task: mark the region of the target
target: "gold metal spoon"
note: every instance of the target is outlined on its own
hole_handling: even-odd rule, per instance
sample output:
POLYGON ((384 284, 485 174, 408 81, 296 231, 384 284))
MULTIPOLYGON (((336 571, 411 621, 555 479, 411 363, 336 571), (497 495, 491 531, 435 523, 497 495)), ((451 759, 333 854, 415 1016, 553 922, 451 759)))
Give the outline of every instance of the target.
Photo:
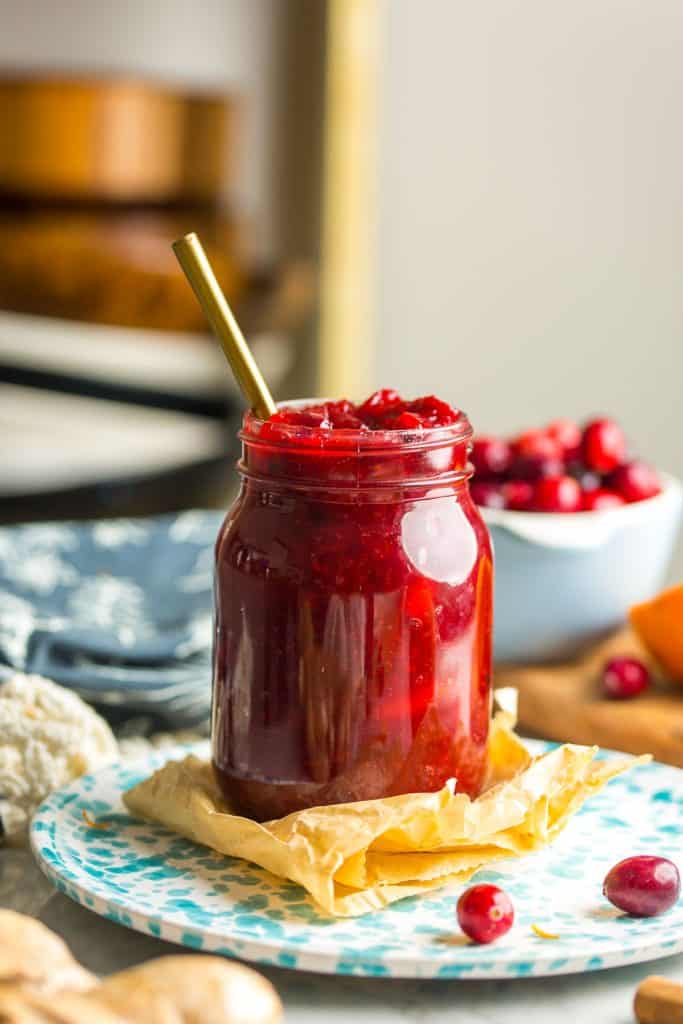
POLYGON ((268 419, 276 410, 276 405, 237 322, 219 285, 203 246, 195 233, 190 233, 173 243, 173 249, 180 265, 188 280, 214 333, 219 341, 239 386, 250 406, 261 420, 268 419))

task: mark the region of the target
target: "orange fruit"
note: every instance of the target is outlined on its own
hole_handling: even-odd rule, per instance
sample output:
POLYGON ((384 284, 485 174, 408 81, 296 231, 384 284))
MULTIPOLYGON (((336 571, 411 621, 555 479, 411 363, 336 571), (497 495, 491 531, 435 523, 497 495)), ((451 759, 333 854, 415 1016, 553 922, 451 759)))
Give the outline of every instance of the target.
POLYGON ((651 600, 632 607, 629 614, 631 623, 641 640, 671 679, 683 683, 683 585, 678 585, 663 592, 651 600))

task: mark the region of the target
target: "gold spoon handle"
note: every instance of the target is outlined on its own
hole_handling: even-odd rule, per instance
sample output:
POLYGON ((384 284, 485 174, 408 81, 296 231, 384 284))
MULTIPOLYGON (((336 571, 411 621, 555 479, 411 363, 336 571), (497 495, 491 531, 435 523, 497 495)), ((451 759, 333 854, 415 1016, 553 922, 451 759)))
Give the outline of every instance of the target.
POLYGON ((180 265, 188 280, 214 333, 218 339, 240 388, 251 407, 260 419, 265 420, 276 411, 275 403, 236 320, 219 285, 202 244, 195 233, 191 233, 173 243, 173 249, 180 265))

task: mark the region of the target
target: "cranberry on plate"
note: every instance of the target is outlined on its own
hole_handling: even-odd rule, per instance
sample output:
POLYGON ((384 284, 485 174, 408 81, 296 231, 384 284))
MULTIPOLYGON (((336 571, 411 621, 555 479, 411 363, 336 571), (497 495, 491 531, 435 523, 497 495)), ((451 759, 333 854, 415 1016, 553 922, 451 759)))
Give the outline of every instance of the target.
POLYGON ((460 896, 457 905, 457 916, 461 929, 469 938, 478 943, 489 944, 508 932, 514 922, 514 910, 512 902, 507 893, 493 884, 479 884, 471 887, 460 896))
POLYGON ((619 862, 608 872, 603 885, 603 893, 612 904, 634 917, 649 917, 659 915, 672 907, 678 900, 680 893, 680 876, 676 865, 668 859, 656 856, 640 855, 627 858, 619 862))

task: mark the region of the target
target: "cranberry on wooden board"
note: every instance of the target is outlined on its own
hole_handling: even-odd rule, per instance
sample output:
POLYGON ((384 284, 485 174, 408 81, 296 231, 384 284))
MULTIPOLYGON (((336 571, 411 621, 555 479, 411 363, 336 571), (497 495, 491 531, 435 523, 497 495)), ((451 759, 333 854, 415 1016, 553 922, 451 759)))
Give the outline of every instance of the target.
POLYGON ((514 922, 514 909, 510 898, 506 892, 491 884, 479 884, 468 889, 460 897, 457 904, 457 916, 461 928, 468 937, 477 943, 486 944, 494 941, 508 932, 514 922))
POLYGON ((648 499, 655 496, 661 492, 661 483, 658 474, 652 467, 641 461, 634 460, 618 467, 608 478, 609 486, 619 493, 626 502, 635 502, 648 499))
POLYGON ((651 677, 648 669, 638 658, 623 656, 610 658, 603 668, 603 686, 608 696, 617 699, 630 699, 645 690, 651 684, 651 677))
POLYGON ((608 872, 603 885, 603 893, 611 903, 632 916, 639 917, 649 917, 659 915, 672 907, 678 900, 680 893, 680 876, 676 865, 668 859, 655 856, 637 855, 620 861, 608 872))
POLYGON ((539 511, 558 513, 571 513, 581 510, 582 504, 582 496, 580 487, 576 480, 568 476, 557 476, 541 480, 536 484, 534 494, 534 507, 539 511))
POLYGON ((612 419, 602 418, 591 422, 585 427, 582 442, 582 454, 585 465, 596 472, 601 473, 607 473, 613 470, 624 461, 626 453, 626 441, 622 430, 612 419))

